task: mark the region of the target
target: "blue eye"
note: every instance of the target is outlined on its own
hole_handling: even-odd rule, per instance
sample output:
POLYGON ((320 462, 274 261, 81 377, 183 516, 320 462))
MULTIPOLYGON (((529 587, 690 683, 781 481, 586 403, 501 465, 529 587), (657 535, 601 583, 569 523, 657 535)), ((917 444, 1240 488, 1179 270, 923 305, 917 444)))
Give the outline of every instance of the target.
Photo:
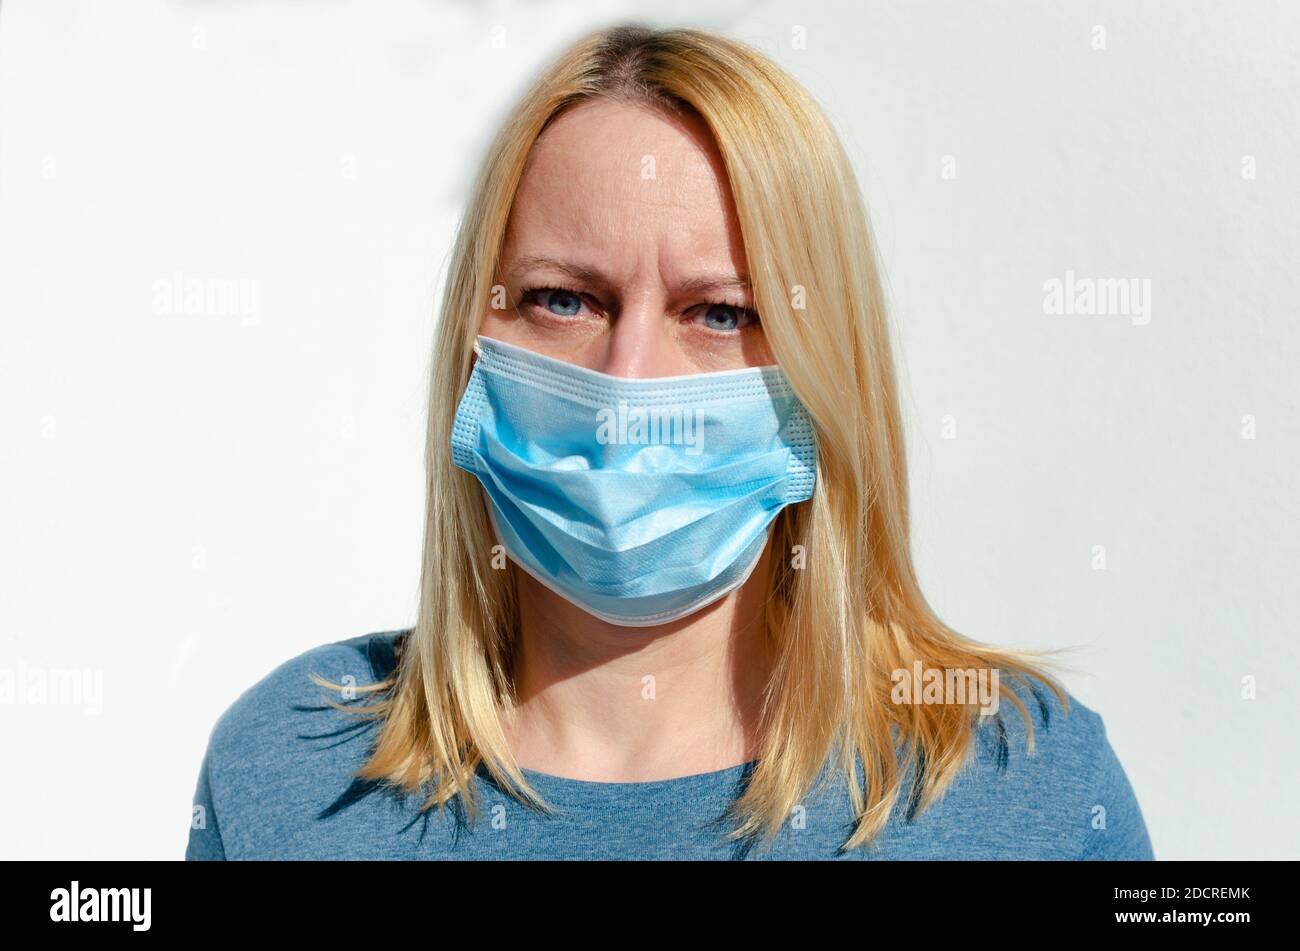
POLYGON ((531 287, 524 291, 523 301, 531 301, 539 307, 543 308, 554 317, 575 317, 582 308, 582 295, 563 287, 531 287))
POLYGON ((542 289, 540 293, 545 301, 544 305, 549 311, 557 316, 570 317, 575 316, 582 305, 581 298, 575 293, 561 289, 542 289))
POLYGON ((703 316, 705 326, 712 330, 720 332, 730 332, 735 331, 756 321, 756 315, 744 308, 726 304, 709 304, 703 316))
MULTIPOLYGON (((702 314, 699 307, 692 308, 695 312, 689 319, 693 322, 700 323, 710 331, 721 334, 732 334, 759 323, 758 313, 749 308, 723 302, 711 302, 703 305, 702 314)), ((525 289, 520 303, 530 303, 545 310, 550 315, 558 318, 569 319, 579 316, 586 302, 583 294, 562 286, 544 286, 525 289)))

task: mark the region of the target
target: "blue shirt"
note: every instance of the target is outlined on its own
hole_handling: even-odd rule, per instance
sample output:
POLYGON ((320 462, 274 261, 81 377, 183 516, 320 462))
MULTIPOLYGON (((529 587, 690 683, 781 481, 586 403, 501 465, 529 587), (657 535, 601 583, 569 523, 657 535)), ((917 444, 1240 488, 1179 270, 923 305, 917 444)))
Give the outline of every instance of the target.
POLYGON ((284 663, 240 696, 220 717, 211 734, 197 783, 187 859, 1153 859, 1152 849, 1137 799, 1104 731, 1101 717, 1072 697, 1068 717, 1050 690, 1040 689, 1040 699, 1015 686, 1034 719, 1036 751, 1026 756, 1026 731, 1020 712, 1007 701, 976 731, 975 756, 940 799, 911 821, 902 795, 882 835, 869 847, 840 852, 854 821, 843 774, 826 789, 814 788, 783 826, 773 846, 729 842, 722 816, 732 798, 738 797, 751 764, 656 782, 608 783, 571 779, 523 769, 529 781, 561 814, 546 817, 502 791, 483 768, 475 779, 482 809, 472 828, 456 803, 420 814, 421 798, 352 777, 364 763, 378 723, 327 707, 322 698, 340 699, 308 679, 313 672, 335 683, 366 684, 385 677, 393 669, 397 631, 370 634, 314 648, 284 663))

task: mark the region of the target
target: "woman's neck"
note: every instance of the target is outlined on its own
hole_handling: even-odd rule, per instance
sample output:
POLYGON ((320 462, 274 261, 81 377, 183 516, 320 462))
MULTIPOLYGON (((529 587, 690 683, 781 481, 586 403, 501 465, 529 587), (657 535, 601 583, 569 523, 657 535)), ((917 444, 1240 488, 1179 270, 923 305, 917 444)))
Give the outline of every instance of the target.
POLYGON ((655 627, 625 627, 604 622, 580 609, 521 571, 516 571, 521 617, 515 669, 517 702, 502 722, 518 765, 541 773, 599 782, 645 782, 720 770, 750 761, 756 756, 762 695, 770 668, 764 633, 764 601, 769 554, 765 552, 746 584, 686 619, 655 627))

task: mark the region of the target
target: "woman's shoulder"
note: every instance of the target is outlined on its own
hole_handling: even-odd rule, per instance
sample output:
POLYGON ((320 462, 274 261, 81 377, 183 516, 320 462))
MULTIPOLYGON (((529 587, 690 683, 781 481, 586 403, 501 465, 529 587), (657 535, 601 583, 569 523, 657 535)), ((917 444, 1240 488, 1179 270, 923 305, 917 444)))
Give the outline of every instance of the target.
POLYGON ((246 689, 221 713, 210 733, 194 798, 195 818, 192 823, 187 858, 216 858, 251 853, 275 831, 300 827, 302 818, 329 808, 340 778, 344 780, 365 762, 367 722, 330 704, 366 705, 373 695, 358 689, 385 679, 394 668, 404 631, 384 631, 319 645, 287 659, 246 689), (344 688, 338 692, 316 682, 314 676, 344 688))
POLYGON ((1015 699, 1002 695, 995 710, 982 717, 975 731, 970 767, 954 782, 952 809, 998 814, 1007 830, 1017 830, 1026 839, 1041 834, 1044 853, 1060 849, 1079 858, 1152 858, 1151 846, 1136 795, 1111 743, 1102 715, 1062 687, 1060 697, 1049 685, 1037 680, 1006 682, 1015 699))
POLYGON ((383 680, 394 669, 397 650, 405 631, 385 631, 365 634, 316 646, 285 660, 246 689, 223 711, 213 728, 210 743, 214 749, 224 749, 230 746, 245 747, 286 735, 283 728, 291 721, 310 719, 324 710, 333 710, 326 702, 327 698, 340 702, 366 697, 363 693, 352 694, 347 688, 358 688, 383 680), (312 677, 318 677, 345 688, 341 693, 319 685, 312 677))
POLYGON ((1043 766, 1051 765, 1058 768, 1082 767, 1098 753, 1105 731, 1102 715, 1062 686, 1059 694, 1048 683, 1035 679, 1015 679, 1001 683, 1011 691, 998 697, 996 705, 986 710, 978 723, 977 744, 986 761, 1002 770, 1012 766, 1018 752, 1027 764, 1034 757, 1043 766))

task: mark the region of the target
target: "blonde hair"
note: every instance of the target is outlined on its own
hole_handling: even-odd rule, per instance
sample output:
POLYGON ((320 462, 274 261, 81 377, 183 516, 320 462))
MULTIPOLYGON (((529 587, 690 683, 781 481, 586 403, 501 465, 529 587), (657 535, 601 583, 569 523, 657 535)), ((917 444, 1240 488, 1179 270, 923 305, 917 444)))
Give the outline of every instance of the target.
POLYGON ((770 841, 828 762, 846 773, 857 822, 845 849, 867 844, 885 827, 911 765, 918 768, 908 798, 916 815, 944 791, 971 754, 979 711, 974 703, 891 703, 893 672, 914 667, 999 671, 999 693, 1024 716, 1033 751, 1033 719, 1006 681, 1047 683, 1068 710, 1067 693, 1033 665, 1050 653, 993 648, 966 638, 940 622, 922 595, 910 554, 908 489, 898 390, 873 241, 860 189, 838 138, 816 101, 772 61, 739 42, 702 30, 620 26, 588 34, 566 51, 534 84, 501 127, 477 180, 454 247, 435 341, 427 442, 427 513, 418 620, 404 641, 392 676, 358 689, 382 695, 370 706, 336 706, 383 722, 360 777, 414 792, 428 790, 424 810, 462 796, 472 821, 478 809, 473 779, 480 764, 511 794, 536 808, 551 809, 521 774, 506 742, 499 713, 513 699, 512 662, 517 609, 513 572, 493 570, 488 561, 494 538, 481 488, 473 476, 453 466, 449 447, 453 416, 471 369, 473 344, 493 283, 512 202, 533 142, 559 111, 588 99, 607 98, 703 117, 724 160, 740 224, 756 304, 769 345, 815 423, 819 482, 812 500, 785 508, 773 526, 772 552, 804 551, 801 568, 784 557, 770 558, 767 628, 775 657, 764 699, 757 765, 732 809, 735 839, 762 832, 770 841))

